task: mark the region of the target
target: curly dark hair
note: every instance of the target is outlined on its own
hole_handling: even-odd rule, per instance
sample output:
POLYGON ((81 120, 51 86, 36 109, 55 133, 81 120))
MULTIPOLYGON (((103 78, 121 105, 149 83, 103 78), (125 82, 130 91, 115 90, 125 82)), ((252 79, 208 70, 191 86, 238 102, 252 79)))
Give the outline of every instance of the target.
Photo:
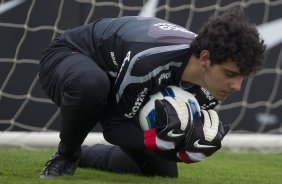
POLYGON ((208 22, 204 24, 194 41, 191 44, 191 49, 195 56, 199 58, 200 54, 202 50, 207 50, 210 52, 210 56, 211 64, 220 64, 230 59, 236 63, 239 68, 242 75, 247 76, 256 72, 260 69, 265 59, 266 46, 263 39, 260 36, 254 24, 249 23, 242 10, 238 8, 230 10, 221 15, 211 17, 208 22))

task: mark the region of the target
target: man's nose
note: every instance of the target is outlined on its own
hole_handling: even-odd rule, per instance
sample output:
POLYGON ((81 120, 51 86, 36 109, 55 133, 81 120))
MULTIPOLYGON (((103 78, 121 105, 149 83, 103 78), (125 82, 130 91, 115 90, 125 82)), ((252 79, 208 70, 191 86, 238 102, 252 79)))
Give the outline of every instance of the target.
POLYGON ((240 91, 241 89, 242 82, 244 78, 240 76, 241 77, 239 77, 236 78, 232 81, 231 86, 232 91, 240 91))

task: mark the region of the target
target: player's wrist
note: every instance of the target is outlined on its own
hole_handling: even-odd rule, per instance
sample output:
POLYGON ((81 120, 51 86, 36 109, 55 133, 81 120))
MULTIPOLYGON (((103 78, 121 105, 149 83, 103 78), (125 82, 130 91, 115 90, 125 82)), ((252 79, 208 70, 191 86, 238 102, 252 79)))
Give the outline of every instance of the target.
POLYGON ((175 143, 173 142, 166 141, 161 139, 157 137, 156 133, 156 129, 154 128, 152 129, 151 129, 144 131, 144 144, 146 148, 147 149, 151 151, 157 151, 170 150, 175 148, 175 143))
POLYGON ((153 151, 158 151, 158 148, 156 142, 156 129, 154 128, 155 129, 151 129, 144 131, 144 144, 147 149, 153 151))
POLYGON ((191 152, 183 150, 181 150, 177 152, 177 156, 180 160, 181 161, 187 164, 196 163, 204 160, 206 157, 203 153, 197 152, 191 152))

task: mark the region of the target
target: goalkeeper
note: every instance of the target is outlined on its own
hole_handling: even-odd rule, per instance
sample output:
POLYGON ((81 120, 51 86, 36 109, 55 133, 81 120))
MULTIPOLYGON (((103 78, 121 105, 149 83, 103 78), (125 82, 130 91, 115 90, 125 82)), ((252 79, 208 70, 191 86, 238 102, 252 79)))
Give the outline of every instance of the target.
MULTIPOLYGON (((165 101, 158 101, 158 107, 159 121, 170 120, 165 122, 173 129, 165 129, 161 130, 161 126, 149 131, 144 132, 134 124, 133 120, 147 97, 170 85, 176 85, 196 94, 197 99, 204 110, 211 109, 217 104, 217 100, 223 100, 232 93, 240 90, 243 79, 256 72, 261 66, 265 56, 265 45, 254 25, 250 24, 245 18, 241 10, 235 9, 216 17, 211 17, 197 35, 179 26, 158 18, 126 17, 101 19, 87 25, 68 30, 58 38, 53 40, 42 56, 39 75, 42 86, 46 93, 61 110, 60 142, 57 151, 47 163, 39 178, 50 178, 65 175, 73 175, 81 157, 81 166, 85 166, 83 160, 91 162, 97 160, 99 155, 103 154, 107 156, 101 165, 109 161, 111 168, 116 166, 114 155, 121 153, 125 156, 130 156, 142 175, 155 175, 177 177, 176 161, 182 161, 188 163, 196 162, 212 154, 220 148, 220 142, 226 133, 224 126, 215 119, 204 119, 194 124, 200 127, 214 123, 219 126, 212 130, 212 136, 201 128, 192 127, 193 132, 189 134, 191 139, 185 139, 182 147, 176 147, 159 132, 173 131, 175 123, 179 123, 177 116, 171 119, 164 111, 169 110, 170 114, 174 113, 176 107, 165 101), (112 152, 104 146, 80 150, 82 143, 97 122, 102 123, 104 139, 113 144, 119 146, 118 150, 112 152), (209 151, 190 150, 192 146, 199 139, 201 145, 211 146, 209 151), (86 155, 95 149, 101 153, 86 159, 86 155), (154 167, 144 169, 139 166, 146 165, 150 160, 154 167), (211 94, 201 91, 202 87, 206 88, 211 94), (161 159, 161 157, 170 157, 170 152, 173 158, 161 159), (158 153, 156 157, 150 153, 158 153), (197 155, 190 154, 197 151, 197 155), (165 152, 165 156, 159 155, 165 152), (204 98, 199 94, 203 93, 204 98)), ((202 111, 204 115, 211 111, 202 111)), ((217 117, 214 110, 212 117, 217 117)), ((104 166, 104 170, 112 170, 104 166)))

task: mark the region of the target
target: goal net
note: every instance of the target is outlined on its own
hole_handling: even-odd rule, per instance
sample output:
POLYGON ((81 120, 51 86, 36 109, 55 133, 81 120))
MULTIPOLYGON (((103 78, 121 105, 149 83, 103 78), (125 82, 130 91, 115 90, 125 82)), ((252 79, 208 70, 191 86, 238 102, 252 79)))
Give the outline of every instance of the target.
MULTIPOLYGON (((196 33, 210 15, 226 11, 234 7, 242 7, 249 18, 258 28, 261 34, 268 44, 268 54, 264 68, 255 76, 248 79, 244 82, 241 92, 235 94, 219 105, 218 109, 221 120, 232 124, 232 131, 224 140, 224 146, 231 149, 244 148, 251 148, 264 150, 273 149, 281 151, 282 147, 281 135, 282 131, 282 87, 281 83, 282 53, 282 40, 281 36, 282 24, 282 0, 250 0, 246 1, 216 0, 203 1, 189 0, 113 0, 109 1, 104 0, 0 0, 0 7, 0 103, 0 145, 33 146, 56 146, 58 142, 58 131, 60 123, 60 111, 47 97, 42 90, 38 79, 39 61, 42 51, 46 48, 50 41, 61 34, 67 29, 86 24, 91 22, 98 18, 128 16, 132 15, 155 16, 180 25, 196 33)), ((104 142, 103 137, 98 132, 102 130, 98 125, 86 140, 90 144, 99 141, 104 142)))

